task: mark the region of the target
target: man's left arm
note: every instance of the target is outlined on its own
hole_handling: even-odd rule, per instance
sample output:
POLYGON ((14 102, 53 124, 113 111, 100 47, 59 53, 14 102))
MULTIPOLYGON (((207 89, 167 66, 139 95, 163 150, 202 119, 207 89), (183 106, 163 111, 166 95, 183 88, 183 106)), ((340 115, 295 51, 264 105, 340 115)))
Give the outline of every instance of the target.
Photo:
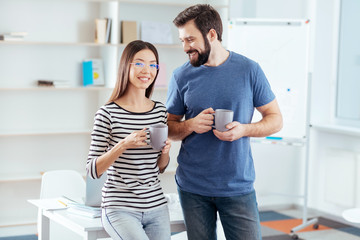
POLYGON ((226 127, 230 131, 222 132, 216 130, 213 130, 215 136, 221 140, 226 141, 234 141, 244 136, 249 137, 265 137, 275 133, 281 130, 283 123, 282 116, 276 98, 274 100, 267 104, 260 107, 256 108, 262 115, 262 119, 258 122, 246 124, 242 124, 236 121, 229 123, 226 127))

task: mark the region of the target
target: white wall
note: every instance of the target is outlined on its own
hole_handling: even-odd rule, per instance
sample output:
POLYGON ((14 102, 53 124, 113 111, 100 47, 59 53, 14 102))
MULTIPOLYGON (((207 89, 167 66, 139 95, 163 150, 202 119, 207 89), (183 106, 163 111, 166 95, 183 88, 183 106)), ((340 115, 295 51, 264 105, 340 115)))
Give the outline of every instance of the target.
POLYGON ((345 209, 360 206, 360 201, 359 178, 357 177, 359 170, 360 129, 343 127, 336 124, 335 114, 336 88, 337 83, 336 78, 337 74, 336 70, 337 56, 340 0, 317 0, 316 17, 316 36, 314 58, 313 90, 312 94, 313 102, 312 108, 313 124, 315 125, 312 131, 311 177, 310 196, 310 205, 315 208, 338 215, 345 209))
POLYGON ((308 8, 307 10, 308 1, 300 0, 230 0, 231 8, 229 14, 231 18, 281 18, 307 18, 308 8))
MULTIPOLYGON (((232 8, 230 12, 230 18, 250 17, 263 18, 303 18, 310 19, 311 28, 310 71, 312 75, 311 108, 311 123, 313 127, 311 131, 310 138, 309 206, 333 214, 340 215, 344 209, 360 206, 360 178, 356 176, 360 169, 360 130, 336 125, 335 112, 336 88, 336 73, 338 39, 337 39, 339 20, 340 0, 310 0, 306 1, 298 0, 287 1, 283 0, 231 0, 232 8)), ((256 186, 260 195, 268 185, 276 189, 302 191, 303 182, 300 177, 305 173, 301 170, 301 157, 297 154, 295 149, 284 151, 279 147, 271 147, 253 146, 257 172, 256 186), (293 175, 286 172, 295 170, 297 174, 293 175), (275 180, 281 176, 283 181, 275 180), (285 164, 277 167, 279 162, 285 164), (294 162, 290 164, 287 160, 294 162)), ((263 200, 260 205, 268 202, 263 200)))

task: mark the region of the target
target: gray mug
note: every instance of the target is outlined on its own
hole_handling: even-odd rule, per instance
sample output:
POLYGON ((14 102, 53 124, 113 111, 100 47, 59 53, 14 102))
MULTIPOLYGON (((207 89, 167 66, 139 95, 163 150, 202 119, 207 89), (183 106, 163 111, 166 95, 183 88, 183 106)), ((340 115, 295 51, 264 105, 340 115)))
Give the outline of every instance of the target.
POLYGON ((168 137, 168 127, 166 124, 160 123, 158 124, 157 124, 149 126, 148 130, 150 137, 150 141, 147 141, 150 146, 155 150, 161 151, 160 150, 166 145, 166 141, 168 137))
POLYGON ((214 114, 213 112, 214 118, 214 122, 216 123, 212 126, 217 130, 223 132, 228 131, 228 129, 226 127, 226 125, 232 122, 233 122, 233 116, 234 112, 232 110, 222 109, 217 109, 216 109, 214 114))

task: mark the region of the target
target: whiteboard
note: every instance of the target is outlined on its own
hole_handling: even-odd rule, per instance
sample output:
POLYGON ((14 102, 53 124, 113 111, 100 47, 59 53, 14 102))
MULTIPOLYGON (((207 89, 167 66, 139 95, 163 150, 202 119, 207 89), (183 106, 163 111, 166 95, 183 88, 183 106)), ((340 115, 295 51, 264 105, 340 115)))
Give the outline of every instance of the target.
MULTIPOLYGON (((306 138, 307 116, 308 112, 307 107, 308 77, 309 21, 305 20, 272 20, 250 19, 235 19, 229 21, 228 38, 228 49, 245 56, 259 63, 265 74, 278 101, 283 117, 283 129, 273 136, 285 138, 306 138)), ((259 121, 262 117, 256 110, 254 114, 253 122, 259 121)))

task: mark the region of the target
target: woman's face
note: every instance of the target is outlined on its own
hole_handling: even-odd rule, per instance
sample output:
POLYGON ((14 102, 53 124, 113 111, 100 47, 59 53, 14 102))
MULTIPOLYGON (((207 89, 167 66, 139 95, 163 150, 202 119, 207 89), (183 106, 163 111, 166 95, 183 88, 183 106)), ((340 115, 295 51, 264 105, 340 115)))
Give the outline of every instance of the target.
POLYGON ((129 80, 131 85, 132 85, 136 88, 141 89, 147 89, 151 84, 154 80, 157 73, 158 67, 158 66, 155 55, 152 51, 148 49, 144 49, 135 54, 134 58, 130 64, 129 80))

